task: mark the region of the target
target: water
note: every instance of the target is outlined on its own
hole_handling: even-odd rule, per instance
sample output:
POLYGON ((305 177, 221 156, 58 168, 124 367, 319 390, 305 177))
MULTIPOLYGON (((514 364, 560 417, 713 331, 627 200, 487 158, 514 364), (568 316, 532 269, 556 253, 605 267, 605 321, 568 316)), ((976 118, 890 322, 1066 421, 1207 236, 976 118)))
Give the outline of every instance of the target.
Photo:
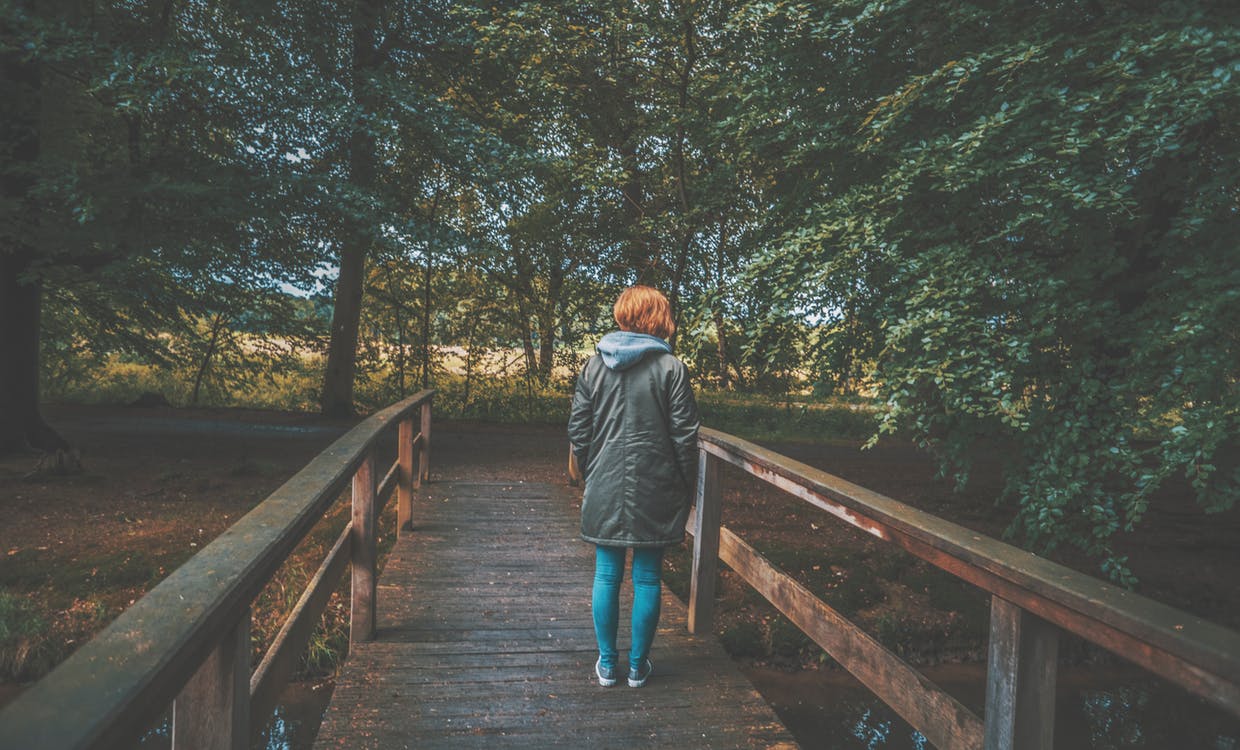
MULTIPOLYGON (((252 750, 310 750, 332 693, 333 683, 311 683, 293 682, 286 687, 273 714, 251 746, 252 750)), ((166 717, 143 737, 139 744, 140 750, 164 750, 170 747, 170 717, 166 717)))
MULTIPOLYGON (((1118 750, 1131 748, 1193 750, 1240 750, 1240 720, 1174 687, 1138 671, 1114 668, 1060 667, 1057 693, 1055 747, 1059 750, 1118 750)), ((791 674, 768 668, 746 668, 748 677, 772 705, 805 750, 927 750, 931 745, 846 672, 836 669, 791 674)), ((980 716, 984 702, 985 665, 977 664, 928 667, 923 673, 980 716)))

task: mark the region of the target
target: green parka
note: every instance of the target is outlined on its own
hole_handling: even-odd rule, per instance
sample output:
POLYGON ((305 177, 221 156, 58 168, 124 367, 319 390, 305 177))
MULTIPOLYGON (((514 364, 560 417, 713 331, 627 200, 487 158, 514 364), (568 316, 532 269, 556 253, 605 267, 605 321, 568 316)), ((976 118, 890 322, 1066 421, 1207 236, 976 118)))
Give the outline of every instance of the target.
POLYGON ((666 341, 650 335, 613 331, 602 338, 597 353, 588 360, 577 381, 568 428, 569 439, 585 480, 581 532, 583 539, 601 545, 634 547, 671 545, 681 541, 697 478, 699 416, 685 365, 672 354, 666 341))

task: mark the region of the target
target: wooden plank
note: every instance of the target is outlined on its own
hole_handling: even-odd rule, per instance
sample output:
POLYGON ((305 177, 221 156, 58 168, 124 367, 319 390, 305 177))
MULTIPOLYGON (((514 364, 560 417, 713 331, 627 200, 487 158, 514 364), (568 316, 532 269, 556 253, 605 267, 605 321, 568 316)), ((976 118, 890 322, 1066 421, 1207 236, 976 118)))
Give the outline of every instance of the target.
MULTIPOLYGON (((794 740, 714 638, 688 635, 686 607, 665 590, 662 615, 652 654, 656 669, 650 683, 640 690, 598 687, 592 671, 597 652, 590 609, 593 547, 580 541, 569 489, 544 485, 436 483, 432 491, 415 497, 418 531, 397 540, 385 566, 379 589, 379 625, 375 640, 355 646, 344 666, 315 745, 319 748, 463 747, 635 747, 794 748, 794 740), (471 516, 487 520, 471 525, 471 516)), ((621 616, 620 645, 627 648, 628 617, 621 616)), ((626 585, 621 610, 627 614, 631 599, 626 585)))
POLYGON ((397 534, 402 534, 411 529, 414 480, 414 423, 412 417, 405 417, 400 421, 398 433, 398 454, 396 463, 399 474, 398 485, 397 534))
POLYGON ((432 419, 430 398, 428 398, 421 406, 420 439, 419 444, 420 452, 419 456, 418 485, 429 480, 430 472, 430 456, 432 419))
POLYGON ((279 696, 310 639, 331 595, 335 591, 350 560, 349 542, 352 535, 351 522, 342 532, 304 591, 250 680, 251 715, 255 717, 254 728, 262 726, 277 704, 279 696))
POLYGON ((699 434, 703 449, 879 538, 889 541, 917 556, 1068 631, 1105 648, 1240 716, 1240 634, 992 539, 736 437, 703 427, 699 434))
POLYGON ((722 507, 719 460, 702 450, 699 460, 695 506, 692 518, 694 539, 688 617, 688 632, 709 634, 712 628, 722 507))
POLYGON ((721 530, 720 552, 722 559, 830 655, 939 749, 982 748, 982 721, 964 706, 866 633, 820 600, 794 579, 776 568, 760 554, 725 527, 721 530))
POLYGON ((237 619, 237 623, 226 632, 223 639, 184 687, 173 703, 171 734, 172 750, 246 750, 249 742, 249 674, 251 611, 248 606, 237 619))
POLYGON ((376 518, 381 515, 386 505, 387 501, 391 496, 397 485, 399 472, 399 461, 393 463, 377 486, 375 493, 375 512, 376 518))
POLYGON ((373 457, 368 455, 362 462, 352 480, 351 533, 350 541, 351 579, 350 644, 371 640, 374 636, 376 616, 376 565, 377 561, 374 468, 373 457))
POLYGON ((1054 626, 997 596, 992 597, 986 696, 985 750, 1049 750, 1053 749, 1058 641, 1058 629, 1054 626))
POLYGON ((0 737, 16 748, 129 747, 166 712, 170 696, 176 696, 209 654, 220 632, 234 624, 229 618, 254 599, 290 553, 322 516, 348 483, 358 463, 389 425, 430 398, 434 391, 423 391, 364 420, 326 449, 255 508, 160 583, 49 674, 0 710, 0 737))

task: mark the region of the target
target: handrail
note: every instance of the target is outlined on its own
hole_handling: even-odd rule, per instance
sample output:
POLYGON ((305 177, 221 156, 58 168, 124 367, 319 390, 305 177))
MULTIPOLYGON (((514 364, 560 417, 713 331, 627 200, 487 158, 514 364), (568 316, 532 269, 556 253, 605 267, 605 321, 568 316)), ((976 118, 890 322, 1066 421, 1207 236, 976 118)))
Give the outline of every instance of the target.
POLYGON ((352 560, 353 582, 350 640, 356 642, 374 637, 374 522, 386 493, 377 493, 372 450, 380 435, 399 423, 398 457, 379 490, 398 489, 398 526, 403 531, 410 521, 412 492, 429 474, 430 412, 434 391, 428 389, 372 415, 343 435, 267 498, 121 614, 114 622, 0 712, 0 747, 24 750, 129 747, 173 704, 173 747, 247 748, 251 715, 261 716, 271 709, 347 561, 352 560), (249 605, 348 484, 353 483, 353 518, 333 547, 254 675, 250 676, 249 605), (414 474, 414 447, 421 454, 414 474), (415 436, 414 419, 421 420, 415 436))
POLYGON ((1240 634, 980 534, 734 436, 703 427, 699 442, 700 458, 696 505, 688 529, 695 535, 688 624, 692 631, 710 632, 716 559, 722 559, 938 748, 1050 748, 1053 736, 1054 691, 1059 629, 1071 632, 1171 681, 1234 714, 1240 715, 1240 634), (721 463, 729 463, 992 594, 985 722, 772 564, 721 523, 721 463))

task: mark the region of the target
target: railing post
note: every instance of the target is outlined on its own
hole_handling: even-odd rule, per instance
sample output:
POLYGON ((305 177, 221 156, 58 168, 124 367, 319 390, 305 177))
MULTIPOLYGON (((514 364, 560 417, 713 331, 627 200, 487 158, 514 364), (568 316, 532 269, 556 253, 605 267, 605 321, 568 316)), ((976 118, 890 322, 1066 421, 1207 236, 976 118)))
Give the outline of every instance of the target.
POLYGON ((359 466, 352 480, 351 594, 350 644, 372 640, 375 631, 376 561, 375 520, 375 479, 373 455, 367 454, 359 466))
POLYGON ((412 528, 412 511, 413 491, 415 486, 414 467, 414 419, 410 416, 406 416, 399 422, 398 455, 397 503, 397 529, 398 535, 412 528))
POLYGON ((172 750, 247 750, 249 742, 249 714, 250 702, 249 683, 251 610, 247 607, 243 611, 238 623, 228 632, 186 684, 174 701, 172 715, 172 750))
POLYGON ((999 596, 992 596, 986 695, 984 743, 985 750, 1050 750, 1053 746, 1058 640, 1058 628, 999 596))
POLYGON ((688 611, 688 630, 692 633, 710 634, 712 626, 722 507, 719 460, 704 450, 700 450, 695 508, 693 558, 688 611))
POLYGON ((421 404, 421 414, 420 427, 421 435, 419 461, 418 480, 416 486, 421 486, 422 481, 429 481, 430 467, 430 457, 432 409, 432 403, 430 397, 421 404))

